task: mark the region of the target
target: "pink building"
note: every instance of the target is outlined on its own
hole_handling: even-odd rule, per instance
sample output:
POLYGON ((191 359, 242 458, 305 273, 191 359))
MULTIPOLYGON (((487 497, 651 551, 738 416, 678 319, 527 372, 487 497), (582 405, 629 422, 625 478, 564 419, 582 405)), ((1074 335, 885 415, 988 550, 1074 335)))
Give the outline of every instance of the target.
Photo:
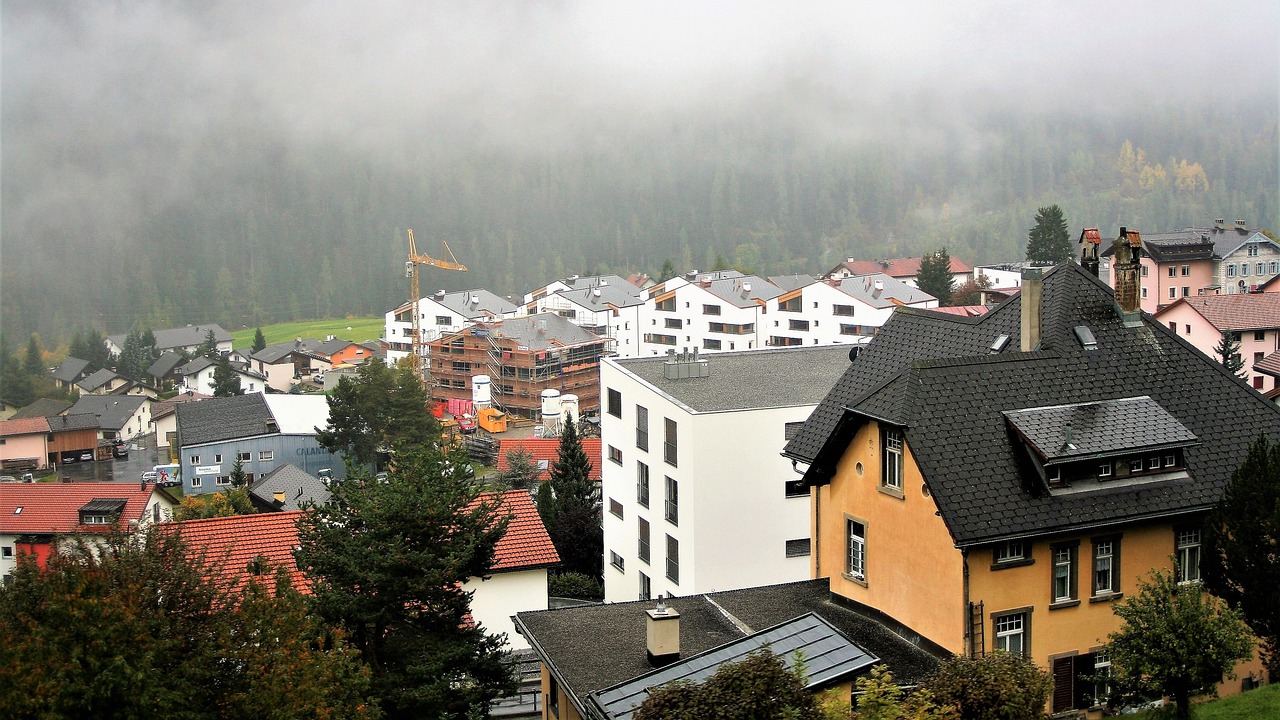
MULTIPOLYGON (((1212 238, 1195 228, 1176 232, 1145 235, 1142 239, 1141 276, 1140 297, 1142 310, 1153 314, 1183 298, 1217 295, 1221 290, 1217 276, 1218 259, 1215 254, 1215 244, 1212 238)), ((1109 268, 1113 250, 1108 246, 1101 254, 1108 267, 1108 284, 1115 286, 1114 269, 1109 268)))
POLYGON ((1226 333, 1233 333, 1240 341, 1239 353, 1244 363, 1247 381, 1256 389, 1266 391, 1280 387, 1280 378, 1264 371, 1269 366, 1262 361, 1280 349, 1280 293, 1252 293, 1244 294, 1191 297, 1178 300, 1155 314, 1155 318, 1186 339, 1208 356, 1217 358, 1215 351, 1226 333), (1264 364, 1261 371, 1254 366, 1264 364))
POLYGON ((5 470, 19 470, 38 469, 46 466, 49 452, 48 443, 50 428, 47 418, 42 417, 0 421, 0 460, 5 470))

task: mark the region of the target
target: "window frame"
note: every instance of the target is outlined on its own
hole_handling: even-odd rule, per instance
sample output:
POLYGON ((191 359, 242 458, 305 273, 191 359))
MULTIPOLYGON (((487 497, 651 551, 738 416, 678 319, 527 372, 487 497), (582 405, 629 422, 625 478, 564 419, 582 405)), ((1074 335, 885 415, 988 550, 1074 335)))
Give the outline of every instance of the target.
POLYGON ((1121 535, 1108 535, 1091 538, 1092 556, 1090 585, 1091 583, 1091 598, 1102 598, 1109 599, 1119 595, 1121 591, 1118 585, 1118 580, 1122 577, 1120 566, 1121 535), (1106 580, 1105 585, 1100 579, 1105 571, 1106 580), (1100 570, 1105 561, 1106 571, 1100 570))
POLYGON ((905 437, 901 428, 883 427, 881 431, 882 461, 880 488, 899 494, 903 493, 905 454, 905 437))
POLYGON ((664 462, 674 467, 678 467, 678 426, 676 421, 669 418, 664 418, 664 462))
POLYGON ((236 454, 236 458, 239 462, 243 463, 252 461, 252 451, 238 451, 236 454))
POLYGON ((623 464, 622 450, 611 445, 610 445, 607 448, 607 456, 610 461, 620 466, 624 465, 623 464))
POLYGON ((650 508, 650 479, 649 466, 645 463, 641 462, 637 462, 637 502, 641 507, 650 508))
POLYGON ((1175 578, 1178 584, 1186 584, 1197 583, 1201 581, 1201 568, 1203 536, 1200 527, 1179 526, 1174 528, 1175 566, 1175 578), (1192 565, 1191 560, 1194 560, 1194 568, 1192 565))
POLYGON ((1021 646, 1016 653, 1023 657, 1030 657, 1030 640, 1032 608, 1026 607, 991 614, 992 630, 992 651, 1014 652, 1009 649, 1007 639, 1001 648, 1002 639, 1017 637, 1021 646), (1000 631, 1000 625, 1002 621, 1019 621, 1019 627, 1015 630, 1000 631))
POLYGON ((845 559, 843 571, 843 576, 847 579, 865 586, 867 582, 867 552, 866 548, 867 540, 867 522, 863 519, 845 514, 845 559))
POLYGON ((1050 549, 1051 567, 1050 578, 1051 584, 1050 593, 1051 609, 1073 606, 1079 603, 1078 585, 1079 553, 1079 540, 1051 544, 1050 549))
POLYGON ((274 462, 274 450, 260 450, 258 458, 259 462, 274 462))
POLYGON ((664 517, 667 522, 674 526, 678 526, 679 514, 679 484, 678 480, 669 476, 664 476, 664 517))
POLYGON ((666 576, 668 580, 677 585, 679 584, 679 540, 668 533, 666 537, 666 576))
POLYGON ((648 410, 646 406, 636 405, 636 445, 637 449, 647 452, 649 448, 648 415, 648 410))
POLYGON ((612 388, 606 388, 607 392, 607 408, 606 412, 610 415, 618 418, 622 418, 622 396, 620 391, 612 388))
POLYGON ((641 571, 638 575, 638 600, 644 601, 652 599, 652 586, 650 577, 641 571))
POLYGON ((644 517, 637 517, 637 556, 639 560, 647 565, 651 564, 651 546, 652 536, 650 523, 644 517))

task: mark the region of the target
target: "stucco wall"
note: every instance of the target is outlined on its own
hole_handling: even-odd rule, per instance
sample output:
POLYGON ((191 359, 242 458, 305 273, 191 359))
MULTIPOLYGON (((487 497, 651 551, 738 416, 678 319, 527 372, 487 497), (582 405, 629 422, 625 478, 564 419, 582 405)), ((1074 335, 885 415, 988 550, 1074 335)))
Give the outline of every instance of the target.
POLYGON ((488 579, 472 578, 464 584, 464 589, 474 593, 471 602, 471 616, 491 634, 505 633, 509 648, 515 650, 527 649, 529 645, 523 636, 517 633, 511 618, 516 612, 542 610, 548 608, 547 569, 533 569, 515 572, 494 573, 488 579))

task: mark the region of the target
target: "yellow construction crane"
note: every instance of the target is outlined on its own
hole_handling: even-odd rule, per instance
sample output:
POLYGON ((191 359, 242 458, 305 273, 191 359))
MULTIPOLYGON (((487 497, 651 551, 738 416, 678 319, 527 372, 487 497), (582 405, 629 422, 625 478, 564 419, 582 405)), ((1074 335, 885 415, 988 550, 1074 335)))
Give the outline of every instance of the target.
POLYGON ((451 260, 434 258, 417 252, 413 230, 408 228, 408 259, 405 264, 405 274, 410 280, 412 325, 411 360, 414 372, 422 383, 426 384, 426 373, 422 357, 422 341, 419 308, 420 291, 417 265, 423 265, 464 272, 468 270, 466 266, 458 262, 447 242, 442 240, 442 248, 451 260))

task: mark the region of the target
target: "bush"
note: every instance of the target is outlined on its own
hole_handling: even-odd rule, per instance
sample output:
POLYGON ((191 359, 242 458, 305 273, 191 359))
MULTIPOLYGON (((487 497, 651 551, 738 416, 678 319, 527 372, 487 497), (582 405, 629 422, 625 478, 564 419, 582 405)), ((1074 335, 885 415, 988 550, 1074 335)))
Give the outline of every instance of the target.
POLYGON ((565 572, 551 575, 548 580, 548 591, 550 596, 589 600, 602 600, 604 595, 602 582, 581 573, 565 572))
POLYGON ((1023 656, 1002 652, 997 652, 978 658, 956 657, 942 664, 934 675, 925 680, 920 687, 930 692, 934 701, 943 706, 954 706, 963 720, 1027 720, 1043 717, 1046 703, 1051 687, 1050 676, 1023 656))

